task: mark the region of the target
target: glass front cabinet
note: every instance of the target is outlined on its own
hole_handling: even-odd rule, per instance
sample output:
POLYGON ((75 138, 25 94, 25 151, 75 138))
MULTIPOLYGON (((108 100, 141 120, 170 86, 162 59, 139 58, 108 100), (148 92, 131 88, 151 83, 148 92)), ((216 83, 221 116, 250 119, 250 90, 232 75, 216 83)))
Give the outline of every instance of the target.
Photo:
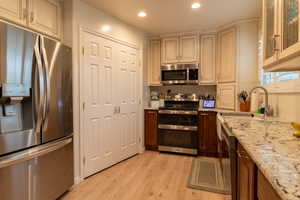
POLYGON ((264 67, 265 71, 293 71, 300 70, 300 41, 299 10, 299 6, 300 0, 263 0, 263 23, 264 45, 264 67))

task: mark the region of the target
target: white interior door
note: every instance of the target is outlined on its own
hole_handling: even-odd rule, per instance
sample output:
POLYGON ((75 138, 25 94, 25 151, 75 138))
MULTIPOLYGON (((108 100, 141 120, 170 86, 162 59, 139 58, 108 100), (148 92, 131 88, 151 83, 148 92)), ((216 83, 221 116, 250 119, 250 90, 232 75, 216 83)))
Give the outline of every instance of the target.
POLYGON ((138 127, 137 120, 138 122, 137 114, 138 109, 137 96, 137 84, 138 86, 137 77, 137 53, 134 49, 121 45, 120 44, 118 51, 118 56, 119 60, 118 69, 119 70, 118 75, 118 105, 120 108, 120 112, 118 118, 118 123, 119 131, 121 142, 120 149, 121 155, 121 159, 125 159, 137 153, 138 149, 137 142, 138 144, 138 138, 137 131, 138 127))
POLYGON ((113 100, 114 92, 113 72, 114 68, 112 52, 113 54, 113 48, 112 44, 99 37, 85 32, 84 37, 84 46, 85 52, 83 58, 83 77, 82 81, 83 85, 84 117, 83 116, 84 137, 85 177, 95 173, 109 166, 113 160, 113 138, 115 131, 113 122, 114 120, 114 98, 113 100))
POLYGON ((85 159, 84 170, 84 176, 86 177, 106 168, 131 156, 138 152, 138 79, 137 56, 137 50, 89 33, 84 33, 83 37, 84 49, 83 64, 82 93, 85 106, 82 132, 84 143, 84 155, 85 159))

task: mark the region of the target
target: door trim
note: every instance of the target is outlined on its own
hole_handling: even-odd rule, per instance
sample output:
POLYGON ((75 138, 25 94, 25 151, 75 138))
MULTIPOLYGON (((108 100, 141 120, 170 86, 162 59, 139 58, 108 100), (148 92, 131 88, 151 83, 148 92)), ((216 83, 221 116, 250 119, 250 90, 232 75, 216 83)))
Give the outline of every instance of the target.
POLYGON ((140 120, 144 117, 142 99, 143 95, 143 52, 142 48, 134 44, 120 40, 112 36, 97 32, 83 26, 79 26, 78 45, 79 65, 79 70, 78 68, 79 76, 78 74, 79 82, 79 122, 80 120, 79 127, 79 135, 77 144, 79 144, 79 150, 78 148, 79 155, 74 155, 78 157, 79 165, 79 173, 80 171, 79 177, 75 177, 75 183, 79 183, 84 180, 85 176, 84 177, 85 172, 84 167, 85 161, 84 138, 84 134, 81 134, 85 131, 84 128, 84 119, 83 121, 84 113, 83 109, 84 101, 84 92, 83 94, 84 85, 82 81, 84 77, 84 71, 83 67, 84 63, 84 55, 82 49, 84 45, 84 34, 86 33, 94 35, 117 43, 137 50, 138 63, 137 72, 138 76, 137 78, 139 83, 137 88, 138 93, 137 95, 139 100, 138 109, 138 126, 137 130, 139 131, 138 136, 138 153, 142 153, 145 149, 142 142, 144 137, 143 136, 143 120, 140 120))

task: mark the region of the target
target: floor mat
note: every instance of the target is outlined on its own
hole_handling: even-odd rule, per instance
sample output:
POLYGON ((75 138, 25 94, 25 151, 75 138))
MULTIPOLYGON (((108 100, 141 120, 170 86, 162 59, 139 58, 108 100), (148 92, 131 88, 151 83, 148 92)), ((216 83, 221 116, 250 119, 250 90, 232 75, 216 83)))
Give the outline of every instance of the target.
POLYGON ((231 192, 230 169, 230 164, 229 159, 222 159, 222 165, 220 164, 220 160, 216 159, 206 158, 197 158, 193 160, 193 161, 188 181, 188 187, 190 188, 208 191, 211 192, 229 195, 231 192))

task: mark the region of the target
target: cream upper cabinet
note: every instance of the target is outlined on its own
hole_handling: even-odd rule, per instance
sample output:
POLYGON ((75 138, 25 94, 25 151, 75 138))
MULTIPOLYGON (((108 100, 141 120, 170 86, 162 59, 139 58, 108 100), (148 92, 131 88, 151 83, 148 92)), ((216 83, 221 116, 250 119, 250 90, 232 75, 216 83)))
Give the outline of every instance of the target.
POLYGON ((216 36, 214 35, 204 35, 200 37, 200 84, 215 84, 216 82, 216 36))
POLYGON ((198 58, 198 39, 196 34, 194 35, 185 35, 178 37, 177 36, 164 38, 162 40, 162 63, 164 64, 177 63, 192 63, 197 62, 198 58))
POLYGON ((278 32, 276 24, 278 23, 278 8, 277 10, 278 5, 278 1, 276 0, 263 0, 263 18, 264 48, 264 66, 267 66, 277 61, 277 59, 278 53, 276 49, 277 49, 279 44, 280 43, 276 42, 278 39, 278 32))
POLYGON ((217 107, 221 109, 224 109, 235 110, 235 104, 236 96, 235 85, 233 84, 219 84, 217 87, 217 107))
POLYGON ((60 37, 61 21, 61 8, 60 4, 58 0, 29 0, 29 9, 28 7, 29 13, 29 27, 33 29, 39 30, 39 31, 51 36, 58 38, 60 37))
POLYGON ((179 38, 177 37, 168 37, 170 38, 166 38, 162 39, 162 63, 166 64, 171 63, 177 63, 179 59, 179 38))
POLYGON ((197 43, 198 43, 197 35, 193 35, 189 36, 184 36, 180 37, 180 48, 179 61, 182 62, 188 63, 189 62, 196 62, 198 57, 198 47, 197 43))
POLYGON ((300 70, 300 26, 299 22, 300 14, 299 10, 300 4, 300 0, 263 0, 263 23, 264 45, 264 67, 265 71, 295 71, 300 70))
POLYGON ((6 21, 20 25, 38 32, 40 32, 52 37, 59 39, 61 35, 61 28, 62 18, 60 0, 0 0, 0 18, 6 21))
POLYGON ((0 17, 11 22, 12 22, 19 24, 24 25, 26 24, 26 0, 1 0, 0 3, 0 17))
POLYGON ((162 84, 160 83, 161 79, 160 76, 161 52, 161 44, 160 40, 151 40, 149 45, 148 64, 148 85, 152 86, 156 86, 162 84))
POLYGON ((236 29, 234 26, 233 28, 227 29, 219 33, 218 54, 218 82, 220 83, 224 83, 235 82, 236 78, 236 53, 237 49, 236 34, 236 29))

